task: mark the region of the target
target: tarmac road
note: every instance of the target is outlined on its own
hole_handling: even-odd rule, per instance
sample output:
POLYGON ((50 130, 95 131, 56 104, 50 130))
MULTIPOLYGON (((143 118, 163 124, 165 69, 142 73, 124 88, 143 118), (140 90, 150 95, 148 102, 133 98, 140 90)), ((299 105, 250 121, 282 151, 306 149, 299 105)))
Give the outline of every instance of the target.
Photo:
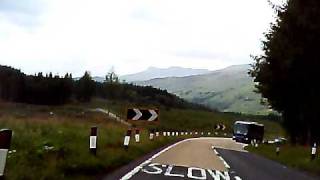
POLYGON ((228 138, 194 138, 190 139, 184 140, 165 148, 149 157, 133 167, 129 165, 127 171, 117 172, 112 175, 105 178, 106 179, 116 179, 149 180, 179 179, 220 180, 284 180, 312 180, 319 179, 286 167, 278 163, 250 153, 243 150, 244 144, 234 142, 234 141, 228 138))

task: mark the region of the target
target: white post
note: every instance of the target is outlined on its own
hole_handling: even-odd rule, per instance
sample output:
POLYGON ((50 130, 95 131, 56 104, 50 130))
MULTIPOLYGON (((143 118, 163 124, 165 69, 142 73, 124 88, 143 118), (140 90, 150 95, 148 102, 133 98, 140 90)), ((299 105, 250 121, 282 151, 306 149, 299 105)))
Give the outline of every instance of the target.
POLYGON ((128 150, 129 145, 130 141, 130 139, 132 131, 130 128, 128 131, 127 129, 127 132, 124 138, 124 146, 125 150, 128 150))
POLYGON ((163 132, 163 136, 165 137, 166 136, 166 132, 163 132))
POLYGON ((138 129, 136 129, 135 135, 135 139, 136 143, 139 143, 140 141, 140 130, 138 129))
POLYGON ((4 129, 0 131, 0 178, 4 176, 5 167, 6 163, 7 154, 9 149, 10 149, 12 134, 12 130, 6 129, 4 129))
POLYGON ((149 133, 149 138, 152 142, 154 138, 154 130, 151 130, 150 135, 149 133))
POLYGON ((90 152, 94 155, 96 155, 97 151, 97 134, 98 128, 96 127, 91 127, 91 131, 90 135, 89 144, 90 152))
POLYGON ((311 160, 314 160, 316 156, 317 146, 315 142, 314 144, 311 151, 311 160))

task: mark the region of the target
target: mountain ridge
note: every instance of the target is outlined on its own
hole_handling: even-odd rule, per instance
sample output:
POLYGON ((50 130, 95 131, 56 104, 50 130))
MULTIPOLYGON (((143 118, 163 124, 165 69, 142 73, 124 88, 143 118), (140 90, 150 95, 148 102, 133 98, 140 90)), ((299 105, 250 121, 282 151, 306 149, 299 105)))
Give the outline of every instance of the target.
POLYGON ((226 112, 238 112, 252 114, 267 114, 271 112, 267 107, 260 104, 261 95, 254 92, 255 87, 254 86, 253 78, 248 75, 248 72, 251 66, 248 63, 243 65, 235 65, 208 73, 199 75, 195 75, 180 77, 174 77, 158 78, 145 81, 136 81, 135 84, 145 86, 149 85, 157 88, 169 90, 168 92, 175 94, 182 98, 194 103, 202 104, 215 109, 226 112))
POLYGON ((175 66, 171 66, 173 67, 165 68, 150 67, 144 71, 139 72, 137 73, 120 76, 120 80, 124 80, 128 82, 140 81, 144 81, 153 79, 157 78, 176 77, 181 77, 193 75, 203 74, 210 73, 210 70, 206 69, 200 69, 186 68, 175 66))

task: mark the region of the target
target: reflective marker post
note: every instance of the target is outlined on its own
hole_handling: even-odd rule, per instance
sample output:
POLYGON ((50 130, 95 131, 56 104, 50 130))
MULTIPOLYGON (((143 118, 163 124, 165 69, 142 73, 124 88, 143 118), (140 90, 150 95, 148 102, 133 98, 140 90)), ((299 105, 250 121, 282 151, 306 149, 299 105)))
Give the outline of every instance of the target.
POLYGON ((163 132, 163 136, 165 137, 166 136, 166 132, 163 132))
POLYGON ((314 144, 311 151, 311 160, 314 160, 316 157, 317 146, 315 142, 314 144))
POLYGON ((258 143, 256 139, 254 139, 253 142, 255 148, 257 148, 258 147, 258 143))
POLYGON ((276 155, 279 156, 280 152, 280 143, 277 143, 276 146, 276 155))
POLYGON ((90 139, 89 142, 90 140, 89 144, 90 152, 94 155, 96 155, 97 151, 97 134, 98 128, 96 127, 91 127, 90 139))
POLYGON ((130 129, 128 129, 126 134, 124 138, 124 146, 125 150, 128 150, 129 142, 130 144, 130 139, 132 132, 132 130, 130 129))
POLYGON ((135 139, 136 143, 139 143, 140 141, 140 131, 141 130, 137 129, 135 131, 135 139))
POLYGON ((0 178, 3 178, 4 174, 5 167, 6 163, 7 154, 9 149, 10 149, 11 140, 12 136, 12 130, 6 129, 2 129, 4 130, 0 130, 0 178))
POLYGON ((153 129, 150 131, 149 138, 152 142, 154 138, 154 134, 155 130, 153 129))

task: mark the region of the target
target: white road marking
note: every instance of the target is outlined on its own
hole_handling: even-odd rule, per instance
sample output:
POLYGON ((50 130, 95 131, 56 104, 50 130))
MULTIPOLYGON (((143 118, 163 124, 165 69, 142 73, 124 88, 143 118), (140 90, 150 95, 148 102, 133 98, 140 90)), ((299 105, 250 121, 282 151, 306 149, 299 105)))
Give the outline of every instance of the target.
POLYGON ((219 158, 223 163, 226 168, 229 169, 230 169, 230 166, 229 165, 222 157, 215 149, 213 145, 212 148, 214 152, 219 158))
POLYGON ((131 171, 122 177, 120 180, 127 180, 131 178, 137 173, 146 165, 151 162, 151 161, 159 156, 163 153, 167 151, 177 145, 184 142, 191 140, 192 139, 187 139, 180 141, 174 144, 169 146, 161 151, 157 153, 150 158, 139 165, 131 171))
POLYGON ((183 179, 184 175, 182 174, 173 174, 172 172, 173 166, 171 165, 170 164, 166 171, 164 175, 166 176, 177 177, 182 177, 183 179))
MULTIPOLYGON (((176 146, 187 141, 190 141, 200 139, 215 139, 211 137, 203 137, 201 138, 195 138, 185 139, 174 144, 169 146, 166 148, 155 154, 151 157, 136 167, 121 178, 120 180, 128 180, 130 179, 141 170, 142 170, 145 165, 152 163, 150 162, 159 156, 163 153, 176 146)), ((223 160, 224 164, 228 170, 229 168, 230 170, 230 166, 225 162, 227 161, 223 160)), ((228 172, 225 172, 226 179, 230 178, 228 174, 228 172)), ((229 138, 218 138, 221 139, 231 139, 229 138)), ((241 178, 237 176, 239 178, 235 180, 241 180, 241 178)), ((222 173, 220 172, 216 171, 218 172, 216 173, 222 173)), ((172 134, 174 135, 174 131, 172 134)), ((211 175, 213 175, 212 173, 211 171, 211 175)), ((208 171, 210 172, 209 169, 208 171)), ((214 147, 213 148, 214 150, 214 147)))
POLYGON ((207 178, 207 171, 211 177, 215 180, 230 180, 230 176, 228 172, 223 172, 216 170, 206 169, 194 167, 184 167, 182 168, 187 168, 182 171, 178 172, 175 170, 176 166, 170 165, 166 169, 162 169, 161 167, 165 167, 167 165, 161 165, 157 163, 151 163, 141 169, 141 173, 142 172, 153 175, 159 175, 175 177, 181 177, 185 179, 187 179, 206 180, 207 178), (187 170, 187 171, 184 170, 188 169, 187 170))
POLYGON ((191 168, 188 168, 188 172, 187 177, 191 179, 206 180, 207 178, 205 169, 197 168, 193 167, 189 167, 191 168), (201 175, 202 176, 195 176, 193 175, 193 171, 196 171, 194 170, 199 171, 200 171, 201 175))
POLYGON ((215 149, 213 145, 212 148, 214 152, 218 157, 219 155, 219 154, 215 149))

